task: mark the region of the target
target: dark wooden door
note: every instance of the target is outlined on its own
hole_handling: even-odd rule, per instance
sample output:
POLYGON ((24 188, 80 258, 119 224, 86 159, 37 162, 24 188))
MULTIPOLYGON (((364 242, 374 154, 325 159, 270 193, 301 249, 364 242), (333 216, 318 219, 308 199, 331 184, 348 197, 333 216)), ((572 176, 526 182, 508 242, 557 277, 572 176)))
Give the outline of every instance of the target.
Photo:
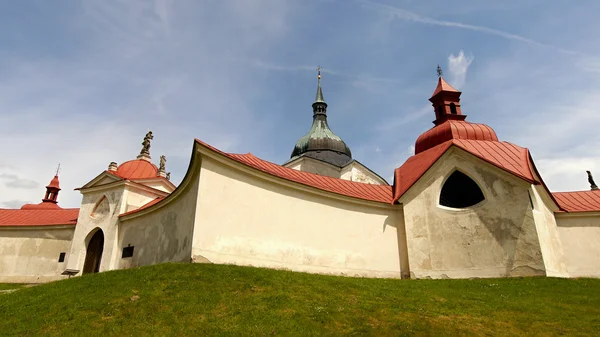
POLYGON ((82 274, 97 273, 99 270, 103 250, 104 242, 104 236, 102 230, 98 230, 91 238, 88 245, 82 274))

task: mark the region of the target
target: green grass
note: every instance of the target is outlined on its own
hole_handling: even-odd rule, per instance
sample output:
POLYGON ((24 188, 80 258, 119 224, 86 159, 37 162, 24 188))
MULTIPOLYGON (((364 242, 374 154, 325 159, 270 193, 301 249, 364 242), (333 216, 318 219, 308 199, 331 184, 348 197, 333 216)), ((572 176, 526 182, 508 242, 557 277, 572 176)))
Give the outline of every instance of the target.
POLYGON ((17 289, 22 287, 26 285, 24 284, 4 283, 0 283, 0 291, 5 290, 17 289))
POLYGON ((121 336, 228 335, 238 336, 291 335, 307 336, 314 335, 513 335, 598 335, 600 330, 600 280, 591 279, 521 278, 457 280, 397 280, 335 277, 247 267, 203 264, 164 264, 154 266, 78 277, 20 290, 0 296, 0 335, 117 335, 121 336))

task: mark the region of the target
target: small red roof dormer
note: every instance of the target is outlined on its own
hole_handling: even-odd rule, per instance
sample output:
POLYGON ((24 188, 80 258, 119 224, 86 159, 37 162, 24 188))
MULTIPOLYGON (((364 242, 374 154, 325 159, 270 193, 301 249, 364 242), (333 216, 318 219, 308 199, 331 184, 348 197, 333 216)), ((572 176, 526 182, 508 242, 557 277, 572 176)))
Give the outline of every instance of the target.
POLYGON ((433 124, 438 125, 448 120, 456 120, 463 121, 467 116, 462 114, 460 104, 460 98, 461 92, 456 89, 447 83, 442 76, 441 68, 438 65, 438 77, 439 77, 437 86, 433 94, 429 100, 432 104, 434 108, 436 119, 433 124))

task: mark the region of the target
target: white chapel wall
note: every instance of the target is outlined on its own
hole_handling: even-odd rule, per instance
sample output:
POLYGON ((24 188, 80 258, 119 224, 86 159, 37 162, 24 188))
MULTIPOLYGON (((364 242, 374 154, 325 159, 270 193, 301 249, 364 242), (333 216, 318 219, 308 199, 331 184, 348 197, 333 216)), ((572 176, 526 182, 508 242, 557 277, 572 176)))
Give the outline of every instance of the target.
POLYGON ((527 192, 529 184, 499 169, 455 148, 450 148, 430 169, 400 200, 404 206, 409 261, 411 273, 415 278, 434 278, 493 277, 545 275, 545 268, 537 232, 527 192), (459 210, 439 206, 440 191, 445 180, 457 168, 476 182, 484 194, 485 200, 472 208, 459 210))
POLYGON ((161 201, 165 205, 150 212, 130 219, 121 219, 119 226, 119 244, 117 257, 117 268, 121 269, 167 262, 191 262, 192 236, 196 210, 196 203, 198 192, 198 176, 195 172, 189 185, 180 187, 182 190, 177 192, 173 199, 161 201), (134 246, 133 257, 122 258, 122 249, 128 246, 134 246))
POLYGON ((68 253, 73 235, 75 226, 28 226, 0 227, 0 283, 40 283, 66 278, 60 274, 65 270, 66 262, 58 262, 60 253, 68 253))
POLYGON ((600 214, 594 212, 590 214, 575 213, 571 214, 557 214, 556 219, 558 227, 567 265, 567 269, 570 277, 600 277, 600 214))
POLYGON ((326 194, 315 194, 258 177, 234 167, 227 166, 205 157, 202 162, 192 256, 194 260, 288 269, 298 271, 356 276, 387 277, 401 278, 400 260, 406 269, 406 249, 401 206, 361 203, 336 199, 326 194))

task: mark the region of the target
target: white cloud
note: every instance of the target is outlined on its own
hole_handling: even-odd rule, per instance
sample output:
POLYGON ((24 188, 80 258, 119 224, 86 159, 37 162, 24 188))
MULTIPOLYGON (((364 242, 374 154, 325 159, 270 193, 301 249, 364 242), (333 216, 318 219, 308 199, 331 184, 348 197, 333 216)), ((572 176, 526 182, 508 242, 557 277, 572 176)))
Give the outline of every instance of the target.
POLYGON ((391 13, 395 15, 398 19, 432 25, 464 29, 481 32, 487 34, 501 37, 506 39, 518 41, 537 46, 553 49, 564 54, 586 56, 585 54, 575 51, 559 47, 533 40, 517 34, 514 34, 503 31, 482 26, 474 25, 458 22, 441 20, 417 14, 413 12, 404 9, 367 0, 354 0, 357 2, 362 4, 366 8, 382 11, 387 14, 391 13))
POLYGON ((468 69, 474 59, 473 55, 467 56, 465 55, 463 50, 461 50, 456 57, 453 53, 448 56, 448 69, 451 76, 451 83, 455 88, 460 89, 464 85, 468 69))

